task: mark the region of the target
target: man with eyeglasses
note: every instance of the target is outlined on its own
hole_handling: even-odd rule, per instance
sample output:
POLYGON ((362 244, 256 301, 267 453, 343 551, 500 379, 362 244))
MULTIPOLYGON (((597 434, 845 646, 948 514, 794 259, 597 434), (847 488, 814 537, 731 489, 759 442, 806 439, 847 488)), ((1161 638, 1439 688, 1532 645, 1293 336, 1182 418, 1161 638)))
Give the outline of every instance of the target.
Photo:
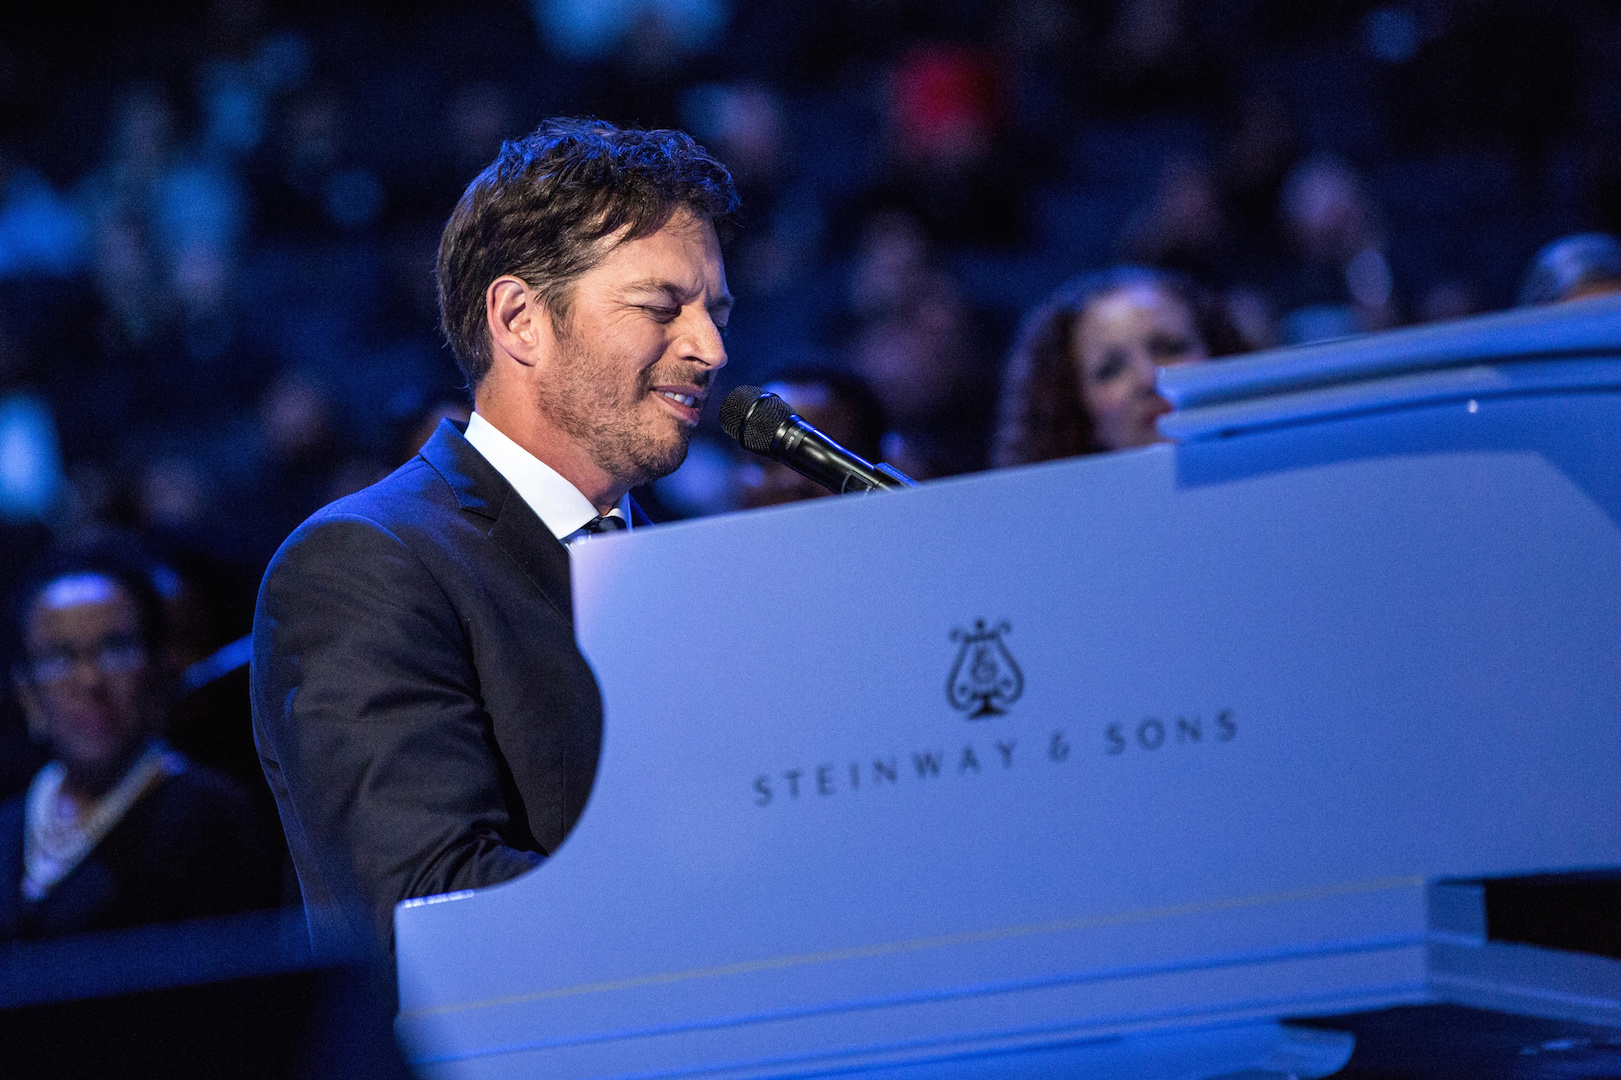
POLYGON ((0 939, 47 936, 212 915, 275 905, 279 893, 276 861, 246 795, 224 776, 194 763, 165 745, 158 736, 168 703, 160 663, 164 608, 149 579, 140 570, 93 558, 58 558, 25 585, 13 608, 25 659, 13 669, 13 681, 33 738, 47 746, 52 759, 35 777, 26 794, 0 805, 0 939))

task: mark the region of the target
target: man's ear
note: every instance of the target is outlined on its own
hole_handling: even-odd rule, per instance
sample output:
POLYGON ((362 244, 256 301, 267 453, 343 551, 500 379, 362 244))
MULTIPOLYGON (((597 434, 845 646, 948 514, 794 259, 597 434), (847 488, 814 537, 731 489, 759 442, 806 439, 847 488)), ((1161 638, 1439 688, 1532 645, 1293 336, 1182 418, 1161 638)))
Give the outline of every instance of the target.
POLYGON ((549 309, 527 284, 517 277, 506 275, 492 282, 486 292, 486 311, 495 362, 499 363, 504 355, 527 367, 540 362, 548 353, 554 341, 553 330, 549 309))

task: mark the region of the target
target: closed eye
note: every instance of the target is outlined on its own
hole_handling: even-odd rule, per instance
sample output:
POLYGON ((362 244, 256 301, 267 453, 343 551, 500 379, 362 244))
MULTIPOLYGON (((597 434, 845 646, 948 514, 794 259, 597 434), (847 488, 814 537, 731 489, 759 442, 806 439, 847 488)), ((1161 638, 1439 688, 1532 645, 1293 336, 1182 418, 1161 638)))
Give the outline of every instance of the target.
POLYGON ((1106 383, 1118 376, 1125 370, 1128 364, 1127 354, 1122 350, 1110 350, 1105 356, 1104 361, 1095 372, 1094 381, 1100 383, 1106 383))
POLYGON ((1147 347, 1157 363, 1163 364, 1180 359, 1192 350, 1193 342, 1183 336, 1156 335, 1150 339, 1147 347))

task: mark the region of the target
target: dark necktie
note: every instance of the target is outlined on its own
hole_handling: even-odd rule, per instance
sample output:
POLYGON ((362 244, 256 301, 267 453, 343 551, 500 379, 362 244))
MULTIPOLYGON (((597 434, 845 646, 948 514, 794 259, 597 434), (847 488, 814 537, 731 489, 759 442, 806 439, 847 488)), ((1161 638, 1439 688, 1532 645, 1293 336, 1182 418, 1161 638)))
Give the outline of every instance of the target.
POLYGON ((562 541, 566 548, 598 536, 624 530, 629 526, 623 518, 615 516, 600 515, 593 518, 574 532, 564 537, 562 541))

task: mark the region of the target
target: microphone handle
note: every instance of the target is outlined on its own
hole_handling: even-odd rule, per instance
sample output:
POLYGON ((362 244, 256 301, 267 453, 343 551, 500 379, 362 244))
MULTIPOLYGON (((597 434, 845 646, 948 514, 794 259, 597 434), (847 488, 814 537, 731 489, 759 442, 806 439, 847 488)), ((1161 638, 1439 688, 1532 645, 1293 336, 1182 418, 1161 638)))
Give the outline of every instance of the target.
POLYGON ((844 494, 876 490, 896 490, 916 484, 908 482, 897 473, 886 472, 838 444, 792 413, 779 430, 766 454, 836 493, 844 494))

